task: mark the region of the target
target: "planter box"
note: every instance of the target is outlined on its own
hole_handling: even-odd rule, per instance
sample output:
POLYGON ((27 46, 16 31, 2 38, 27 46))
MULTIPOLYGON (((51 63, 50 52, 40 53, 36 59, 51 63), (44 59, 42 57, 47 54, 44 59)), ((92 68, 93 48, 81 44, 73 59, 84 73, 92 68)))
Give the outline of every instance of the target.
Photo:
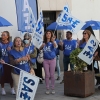
POLYGON ((68 71, 64 73, 64 95, 73 96, 82 97, 86 97, 91 95, 94 94, 95 90, 94 74, 94 72, 92 71, 84 72, 80 73, 76 73, 69 71, 68 71))

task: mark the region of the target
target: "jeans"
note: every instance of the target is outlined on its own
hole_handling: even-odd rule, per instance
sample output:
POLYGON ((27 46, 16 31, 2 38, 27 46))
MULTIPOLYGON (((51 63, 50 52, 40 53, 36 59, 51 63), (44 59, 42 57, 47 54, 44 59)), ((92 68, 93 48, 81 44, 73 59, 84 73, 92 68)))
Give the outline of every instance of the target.
POLYGON ((51 79, 51 89, 54 89, 55 85, 55 80, 54 76, 55 72, 56 60, 56 59, 49 60, 45 59, 44 58, 43 65, 45 73, 45 78, 46 88, 49 89, 50 87, 49 82, 51 79))
POLYGON ((57 55, 56 58, 56 65, 58 77, 60 77, 60 68, 59 59, 59 55, 57 55))
POLYGON ((70 59, 69 57, 71 56, 65 56, 64 54, 63 61, 64 67, 64 71, 68 71, 68 65, 70 64, 71 71, 72 70, 74 69, 74 65, 70 63, 70 59))

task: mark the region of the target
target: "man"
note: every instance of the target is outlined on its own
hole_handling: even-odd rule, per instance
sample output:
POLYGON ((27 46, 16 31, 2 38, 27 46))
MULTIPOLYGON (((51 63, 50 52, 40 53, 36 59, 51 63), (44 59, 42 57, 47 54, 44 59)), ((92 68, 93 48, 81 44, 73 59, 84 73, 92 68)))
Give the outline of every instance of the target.
MULTIPOLYGON (((63 50, 63 55, 64 53, 63 60, 64 68, 64 72, 67 71, 68 71, 68 65, 70 64, 70 69, 73 70, 74 69, 74 65, 70 63, 70 54, 73 50, 75 50, 77 44, 75 39, 74 41, 72 38, 72 32, 68 31, 66 33, 66 39, 65 39, 61 42, 58 44, 61 46, 61 50, 63 50)), ((62 83, 65 81, 63 79, 62 82, 59 83, 62 83)))

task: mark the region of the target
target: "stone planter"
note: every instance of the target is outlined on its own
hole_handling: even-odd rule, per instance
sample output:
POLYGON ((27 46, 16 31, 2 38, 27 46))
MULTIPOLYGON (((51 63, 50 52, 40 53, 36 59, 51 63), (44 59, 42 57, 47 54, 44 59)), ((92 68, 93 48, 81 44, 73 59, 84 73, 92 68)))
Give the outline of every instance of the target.
POLYGON ((94 94, 95 90, 94 74, 94 72, 92 71, 82 72, 76 73, 69 71, 68 71, 64 73, 64 95, 70 96, 85 97, 89 96, 93 94, 94 94))

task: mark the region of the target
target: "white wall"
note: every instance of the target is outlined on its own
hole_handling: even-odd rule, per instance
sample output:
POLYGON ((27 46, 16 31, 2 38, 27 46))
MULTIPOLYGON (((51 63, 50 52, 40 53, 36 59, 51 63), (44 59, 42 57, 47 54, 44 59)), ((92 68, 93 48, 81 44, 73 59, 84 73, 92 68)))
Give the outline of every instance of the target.
MULTIPOLYGON (((16 30, 18 30, 17 25, 17 18, 16 13, 15 0, 0 0, 0 16, 4 17, 6 19, 11 22, 13 26, 5 27, 0 27, 0 34, 1 36, 1 32, 7 30, 8 30, 13 38, 16 36, 24 37, 22 36, 24 35, 20 35, 22 34, 16 30)), ((63 7, 67 2, 69 5, 71 9, 71 0, 70 1, 68 0, 38 0, 38 3, 39 7, 38 7, 40 11, 40 6, 43 10, 56 11, 57 10, 58 11, 63 9, 63 7)))
MULTIPOLYGON (((87 21, 93 19, 91 20, 96 20, 100 21, 100 10, 99 12, 100 6, 100 0, 72 0, 72 12, 70 12, 74 15, 73 16, 83 21, 87 21)), ((97 31, 94 31, 97 39, 100 40, 99 33, 98 29, 97 31)), ((82 32, 81 30, 78 34, 78 38, 80 38, 81 40, 82 36, 82 32)), ((76 38, 77 37, 75 34, 73 38, 76 38)))
POLYGON ((4 17, 6 19, 10 22, 12 22, 10 23, 14 26, 4 27, 0 27, 0 34, 1 36, 1 32, 7 30, 9 31, 11 36, 13 37, 18 36, 20 36, 20 32, 16 31, 18 30, 17 27, 17 20, 16 11, 15 4, 15 0, 0 0, 0 16, 4 17))

